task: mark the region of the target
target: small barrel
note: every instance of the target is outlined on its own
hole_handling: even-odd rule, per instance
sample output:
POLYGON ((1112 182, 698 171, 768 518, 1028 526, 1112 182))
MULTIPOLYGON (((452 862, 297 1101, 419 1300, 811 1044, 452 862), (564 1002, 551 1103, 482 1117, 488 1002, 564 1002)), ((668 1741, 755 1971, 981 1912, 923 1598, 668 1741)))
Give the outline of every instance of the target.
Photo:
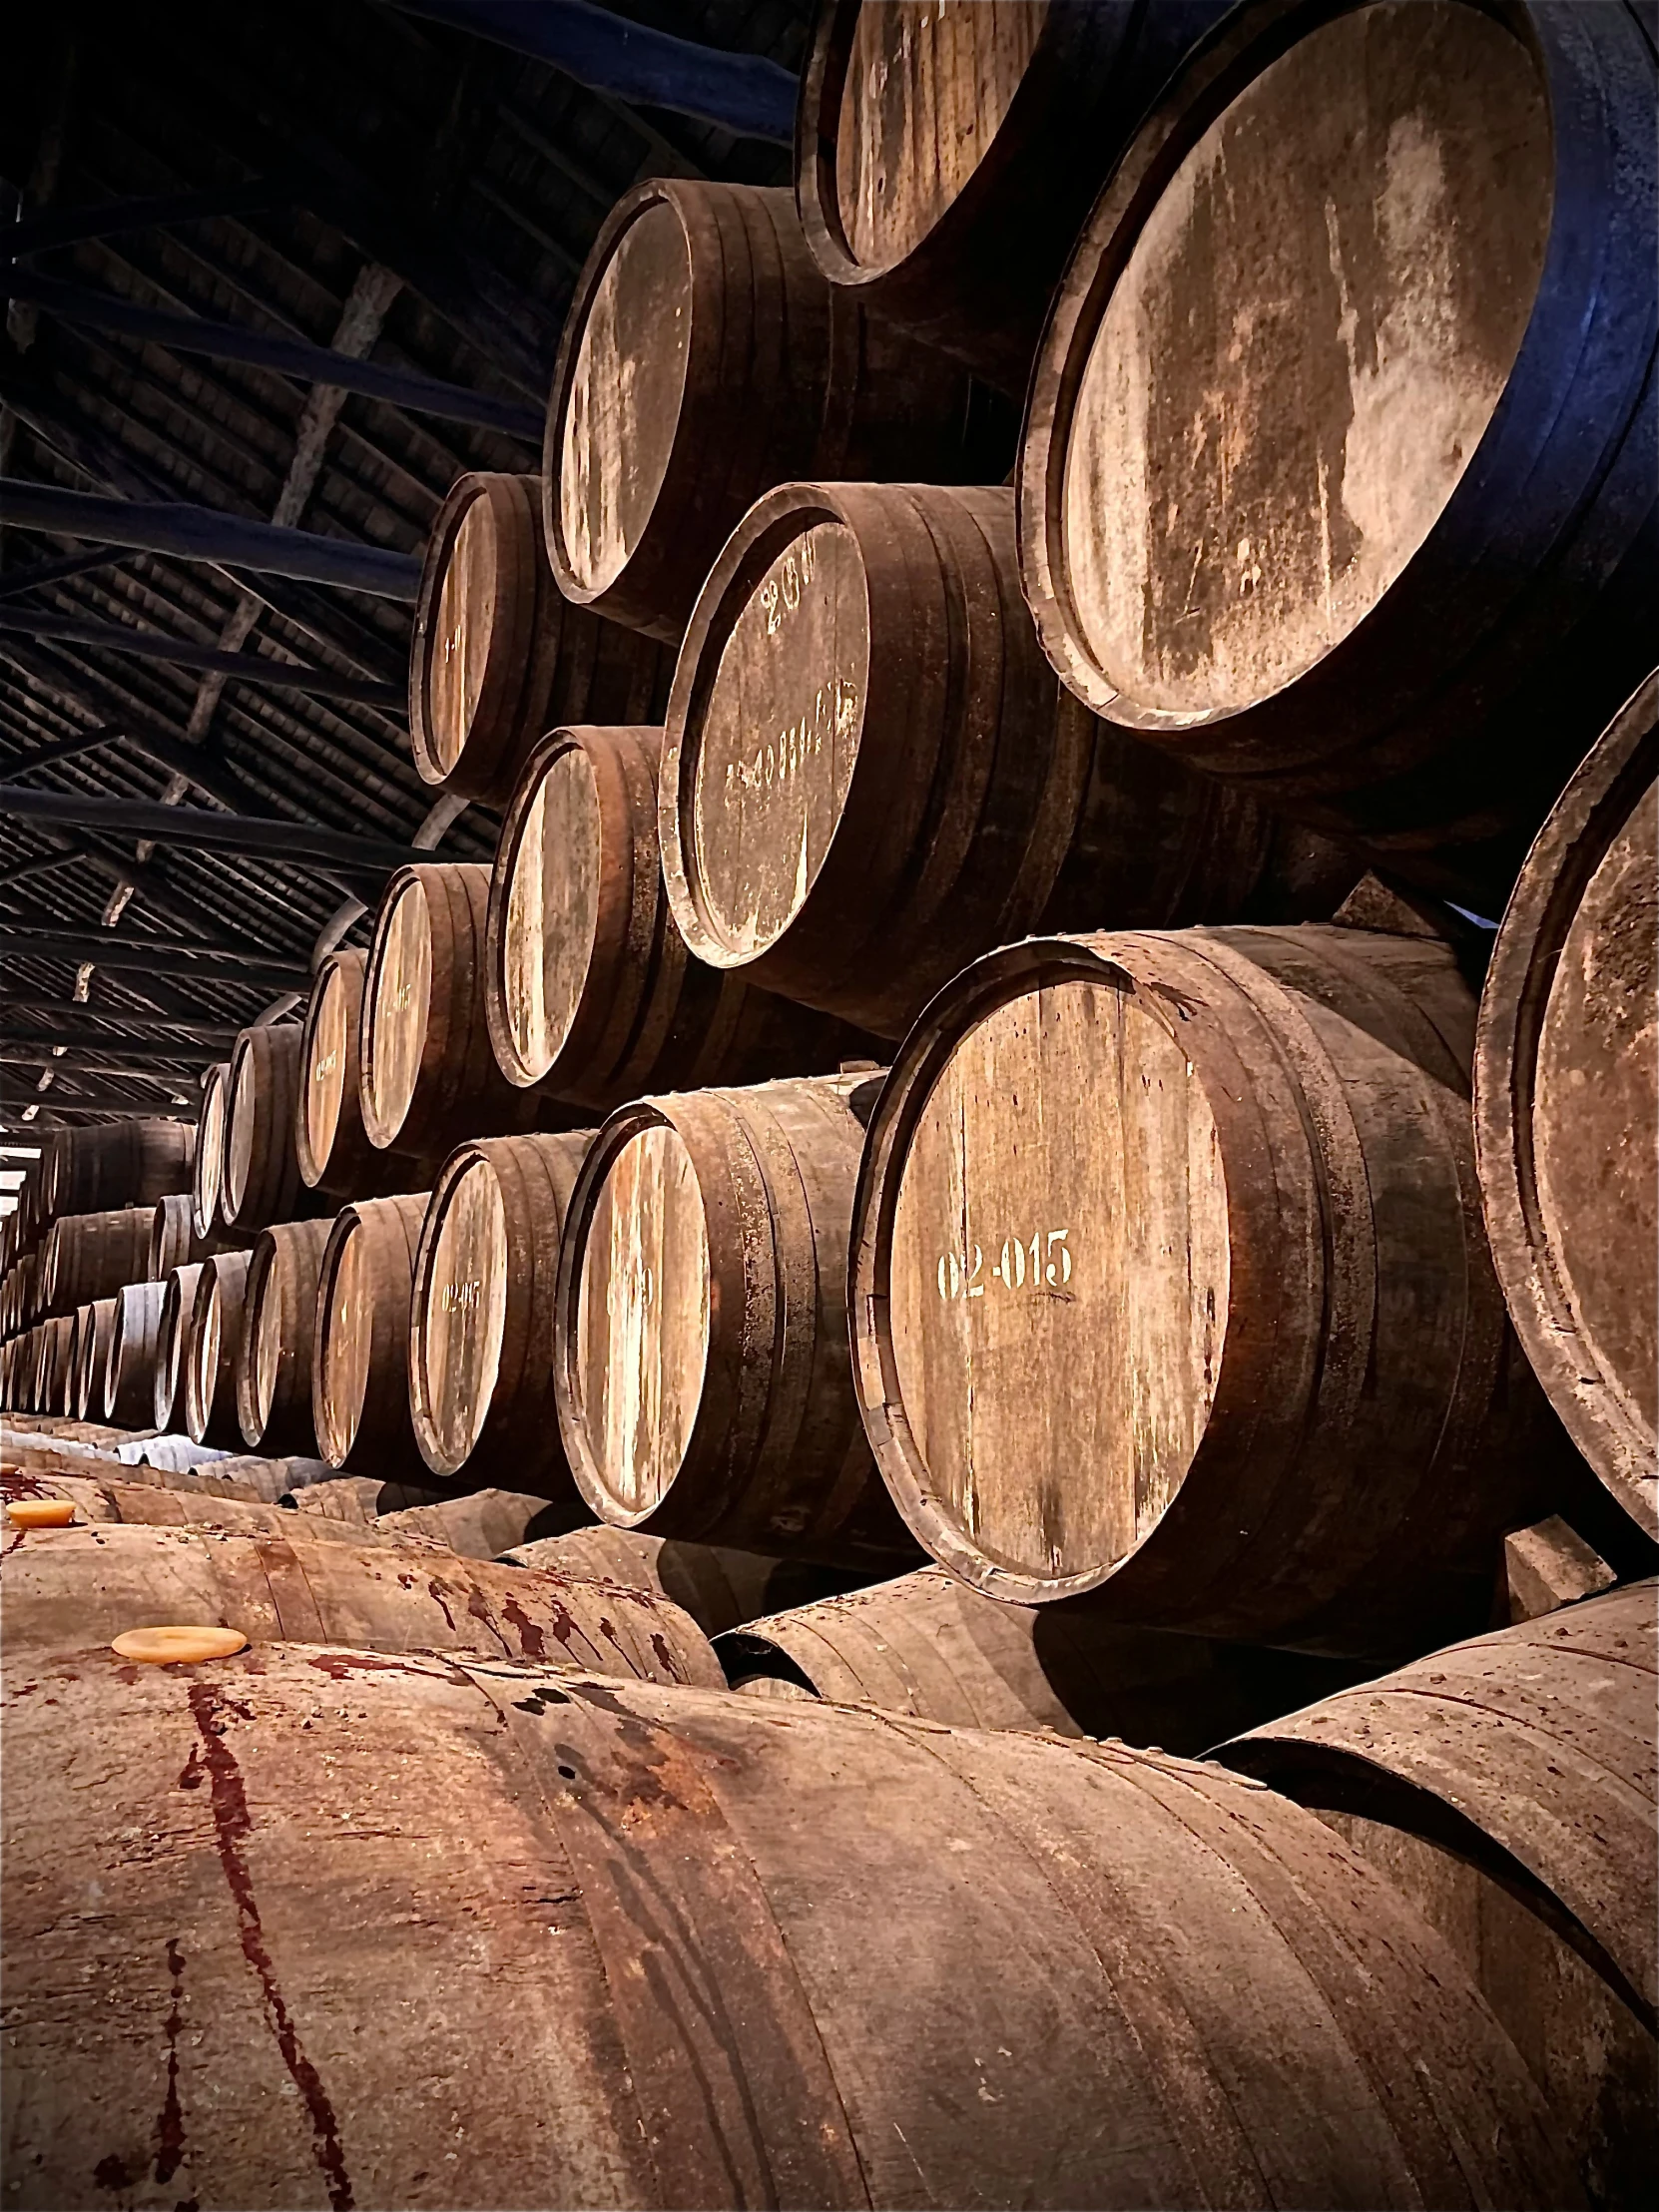
POLYGON ((75 1352, 74 1416, 82 1422, 107 1419, 103 1411, 103 1389, 115 1320, 121 1297, 113 1294, 84 1307, 79 1315, 75 1352))
POLYGON ((1496 939, 1481 1001, 1474 1067, 1476 1152, 1493 1258, 1515 1329, 1559 1415, 1601 1480, 1650 1536, 1659 1536, 1659 682, 1650 677, 1604 735, 1562 795, 1525 862, 1496 939))
POLYGON ((42 1250, 40 1306, 46 1316, 72 1314, 83 1304, 112 1295, 126 1283, 145 1279, 154 1207, 135 1206, 91 1214, 60 1216, 48 1229, 42 1250))
POLYGON ((502 1558, 529 1565, 543 1564, 640 1588, 657 1589, 687 1611, 711 1637, 770 1614, 839 1593, 856 1579, 796 1560, 783 1560, 734 1549, 667 1539, 601 1522, 552 1537, 531 1539, 501 1551, 502 1558))
POLYGON ((163 1287, 163 1302, 157 1327, 153 1408, 154 1427, 163 1434, 183 1433, 186 1419, 186 1360, 191 1323, 205 1262, 191 1263, 174 1270, 163 1287))
POLYGON ((197 1239, 206 1241, 224 1228, 223 1201, 230 1071, 230 1062, 211 1065, 204 1077, 192 1189, 192 1222, 197 1239))
POLYGON ((797 135, 797 198, 809 248, 827 276, 882 318, 904 325, 1021 399, 1052 292, 1089 208, 1155 94, 1185 50, 1223 12, 1227 0, 1094 0, 1084 7, 1026 0, 830 0, 819 11, 797 135))
POLYGON ((896 1039, 937 989, 972 957, 1036 930, 1328 918, 1357 880, 1363 863, 1315 832, 1278 827, 1254 800, 1186 770, 1085 711, 1048 669, 1019 596, 1012 490, 792 483, 761 499, 729 538, 701 593, 680 659, 663 748, 659 830, 667 891, 680 931, 699 958, 896 1039))
POLYGON ((302 1183, 340 1200, 381 1195, 430 1178, 426 1168, 404 1153, 372 1147, 363 1126, 360 1098, 360 1026, 367 953, 349 948, 330 953, 321 964, 307 1007, 302 1035, 299 1088, 294 1125, 295 1149, 302 1183))
POLYGON ((1281 1719, 1220 1749, 1218 1758, 1322 1815, 1361 1857, 1384 1872, 1458 1954, 1534 2072, 1594 2204, 1631 2207, 1647 2199, 1659 2146, 1655 2020, 1659 1997, 1659 1885, 1655 1879, 1654 1673, 1659 1660, 1654 1581, 1643 1581, 1455 1647, 1281 1719))
POLYGON ((231 1060, 228 1084, 222 1210, 226 1225, 247 1236, 304 1210, 294 1132, 299 1091, 302 1033, 297 1025, 285 1022, 246 1028, 240 1035, 231 1060))
POLYGON ((884 1493, 860 1425, 848 1367, 845 1296, 846 1241, 863 1131, 852 1101, 877 1086, 850 1075, 656 1098, 619 1108, 595 1137, 569 1204, 559 1285, 553 1377, 565 1449, 577 1483, 596 1515, 616 1525, 866 1571, 908 1563, 914 1552, 884 1493))
POLYGON ((214 1256, 203 1264, 184 1337, 183 1358, 183 1402, 185 1429, 195 1442, 235 1448, 243 1440, 237 1414, 237 1371, 246 1318, 246 1296, 251 1257, 247 1251, 214 1256))
POLYGON ((1323 6, 1291 23, 1280 0, 1246 0, 1181 72, 1103 190, 1072 255, 1032 371, 1019 476, 1020 556, 1026 598, 1060 677, 1096 712, 1324 829, 1361 837, 1393 868, 1485 914, 1497 914, 1532 836, 1575 765, 1653 663, 1652 609, 1659 594, 1655 53, 1634 10, 1433 0, 1429 6, 1323 6))
POLYGON ((117 1299, 102 1380, 102 1418, 114 1426, 131 1429, 168 1424, 156 1422, 156 1376, 166 1285, 162 1280, 124 1286, 117 1299))
POLYGON ((658 776, 662 755, 661 730, 573 728, 552 731, 531 752, 505 816, 488 897, 485 1013, 497 1063, 509 1082, 600 1114, 645 1093, 832 1070, 872 1049, 865 1034, 764 991, 691 955, 671 913, 658 852, 658 776))
POLYGON ((410 1417, 409 1384, 411 1305, 416 1252, 430 1194, 418 1193, 357 1202, 343 1207, 329 1231, 319 1264, 311 1370, 312 1421, 318 1451, 330 1465, 390 1473, 422 1467, 410 1417))
POLYGON ((396 1147, 436 1158, 467 1136, 513 1133, 534 1127, 540 1107, 504 1078, 491 1049, 485 1009, 485 947, 491 868, 481 863, 418 863, 400 870, 390 879, 378 913, 366 972, 360 1034, 360 1101, 364 1128, 374 1148, 396 1147))
POLYGON ((860 1404, 888 1486, 910 1526, 938 1560, 985 1593, 1027 1604, 1088 1594, 1116 1619, 1338 1653, 1398 1650, 1485 1618, 1500 1533, 1540 1514, 1567 1471, 1563 1439, 1507 1327, 1478 1215, 1467 1090, 1475 1004, 1445 942, 1341 926, 1040 938, 986 957, 938 996, 906 1041, 875 1109, 858 1200, 851 1296, 860 1404))
POLYGON ((547 566, 541 534, 541 485, 535 477, 473 472, 457 479, 440 509, 427 542, 411 645, 409 699, 411 744, 421 778, 457 795, 499 807, 510 792, 528 747, 552 724, 568 721, 635 723, 659 718, 673 673, 673 653, 565 597, 547 566))
POLYGON ((244 1442, 267 1453, 315 1455, 317 1444, 312 1415, 312 1356, 321 1262, 332 1224, 321 1219, 278 1224, 262 1232, 252 1248, 246 1286, 244 1324, 239 1343, 234 1381, 237 1417, 244 1442))
POLYGON ((431 2175, 443 2205, 903 2205, 1141 2208, 1149 2205, 1497 2206, 1528 2212, 1583 2202, 1526 2067, 1445 1945, 1312 1814, 1229 1772, 1116 1748, 960 1730, 844 1707, 773 1710, 727 1693, 437 1653, 428 1658, 269 1642, 214 1667, 124 1670, 84 1647, 29 1655, 44 1694, 17 1700, 6 1751, 30 1786, 6 1791, 10 2133, 28 2148, 35 2206, 87 2203, 89 2150, 128 2145, 149 2186, 164 2088, 172 1930, 190 2194, 205 2204, 408 2204, 431 2175), (130 2015, 143 1960, 149 2032, 109 2036, 96 2069, 85 2063, 86 2022, 130 2015), (181 1923, 181 1851, 211 1902, 181 1923), (276 2013, 301 2097, 278 2097, 276 2013), (525 2126, 556 2084, 560 2124, 525 2126))
POLYGON ((637 187, 616 205, 594 242, 569 308, 549 400, 542 478, 544 534, 553 577, 566 597, 668 643, 678 643, 704 577, 745 508, 774 485, 798 477, 971 481, 1006 470, 1004 453, 976 447, 969 380, 953 363, 865 316, 855 301, 830 286, 813 262, 787 191, 659 177, 637 187))
POLYGON ((190 1190, 197 1132, 190 1124, 172 1120, 135 1118, 54 1132, 52 1151, 43 1157, 42 1213, 45 1217, 95 1213, 136 1206, 151 1206, 164 1195, 190 1190))
POLYGON ((465 1143, 444 1163, 433 1189, 416 1255, 409 1342, 408 1388, 413 1429, 424 1464, 441 1475, 502 1473, 540 1487, 563 1504, 570 1527, 589 1517, 571 1479, 547 1387, 552 1366, 559 1257, 569 1200, 592 1132, 465 1143))

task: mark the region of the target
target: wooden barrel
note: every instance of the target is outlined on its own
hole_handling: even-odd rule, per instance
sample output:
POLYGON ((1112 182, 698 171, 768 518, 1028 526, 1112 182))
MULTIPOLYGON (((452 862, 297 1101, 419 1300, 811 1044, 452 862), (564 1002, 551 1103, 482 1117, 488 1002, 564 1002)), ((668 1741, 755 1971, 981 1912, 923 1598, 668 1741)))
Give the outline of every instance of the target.
POLYGON ((195 1225, 195 1201, 192 1193, 172 1194, 158 1201, 153 1215, 149 1251, 149 1281, 162 1282, 177 1267, 199 1261, 221 1251, 243 1249, 252 1243, 255 1232, 223 1227, 207 1238, 198 1236, 195 1225))
POLYGON ((45 1155, 41 1199, 44 1216, 87 1214, 137 1206, 153 1206, 162 1196, 191 1189, 196 1133, 190 1124, 172 1120, 135 1118, 56 1131, 50 1153, 45 1155))
POLYGON ((676 645, 703 580, 727 535, 753 501, 774 485, 802 476, 970 482, 1005 472, 1005 450, 977 439, 968 378, 954 364, 866 316, 851 296, 832 290, 813 262, 787 191, 658 177, 625 194, 599 232, 577 283, 552 381, 543 458, 543 524, 551 573, 566 598, 676 645))
POLYGON ((1658 581, 1654 53, 1632 9, 1529 5, 1498 13, 1474 0, 1384 9, 1339 1, 1289 25, 1279 0, 1248 0, 1180 75, 1102 193, 1068 267, 1032 373, 1020 474, 1021 565, 1026 594, 1051 661, 1079 698, 1114 721, 1320 826, 1361 836, 1392 866, 1487 914, 1497 914, 1530 838, 1576 763, 1653 662, 1651 617, 1658 581))
POLYGON ((409 691, 410 735, 416 766, 425 782, 497 807, 506 801, 529 747, 549 727, 562 722, 641 723, 660 719, 673 671, 673 653, 566 597, 548 568, 542 542, 540 482, 534 477, 476 472, 458 477, 439 511, 427 542, 411 648, 409 691))
POLYGON ((194 1231, 199 1239, 206 1240, 225 1227, 222 1207, 229 1094, 230 1062, 211 1065, 204 1077, 192 1191, 194 1231))
POLYGON ((1538 1517, 1566 1473, 1564 1442, 1506 1324, 1478 1215, 1467 1092, 1474 1001, 1443 941, 1308 926, 1036 939, 980 960, 937 999, 907 1040, 875 1110, 858 1201, 853 1263, 854 1359, 865 1421, 893 1499, 934 1557, 986 1593, 1028 1604, 1088 1593, 1117 1619, 1330 1651, 1402 1651, 1485 1619, 1502 1530, 1538 1517))
POLYGON ((486 954, 486 1017, 497 1064, 509 1081, 599 1114, 646 1092, 758 1081, 773 1076, 829 1071, 873 1049, 865 1034, 762 990, 691 955, 665 895, 657 841, 661 730, 574 728, 553 731, 532 750, 506 812, 490 886, 486 954))
POLYGON ((757 503, 728 540, 700 596, 680 659, 663 750, 659 830, 667 891, 680 930, 698 957, 896 1039, 938 988, 973 956, 1035 930, 1329 917, 1359 876, 1362 863, 1315 833, 1278 828, 1254 801, 1180 767, 1082 709, 1047 668, 1019 596, 1012 490, 790 483, 757 503))
POLYGON ((37 1350, 34 1410, 61 1416, 71 1414, 75 1321, 72 1314, 48 1319, 42 1324, 37 1350))
POLYGON ((1659 1535, 1659 1090, 1655 1073, 1659 944, 1659 678, 1650 678, 1610 727, 1562 795, 1527 858, 1496 939, 1481 1001, 1474 1080, 1476 1150, 1488 1235, 1514 1328, 1569 1433, 1601 1479, 1650 1536, 1659 1535))
POLYGON ((75 1375, 72 1411, 79 1421, 104 1419, 102 1397, 114 1322, 120 1301, 117 1294, 91 1303, 79 1311, 75 1349, 75 1375))
POLYGON ((78 1306, 69 1318, 71 1323, 70 1346, 62 1413, 72 1420, 80 1420, 79 1398, 84 1343, 93 1326, 91 1304, 78 1306))
POLYGON ((236 1413, 243 1441, 266 1452, 314 1455, 318 1448, 312 1414, 312 1363, 321 1262, 332 1224, 319 1219, 279 1224, 261 1232, 250 1253, 243 1324, 234 1376, 236 1413))
POLYGON ((1021 399, 1049 301, 1091 204, 1157 91, 1188 46, 1224 11, 1225 0, 1150 0, 1150 5, 1051 6, 1043 0, 833 0, 819 11, 797 138, 797 198, 807 239, 820 269, 882 318, 903 324, 1021 399))
POLYGON ((723 1693, 467 1659, 267 1645, 208 1669, 118 1669, 104 1650, 32 1651, 5 1738, 10 2120, 36 2206, 86 2203, 90 2148, 148 2180, 157 2156, 200 2203, 408 2204, 438 2183, 444 2205, 937 2204, 1122 2207, 1219 2203, 1560 2207, 1582 2201, 1532 2080, 1444 1943, 1312 1815, 1229 1773, 1112 1748, 968 1731, 831 1706, 781 1710, 723 1693), (191 2023, 175 2040, 182 2147, 155 2125, 172 2016, 191 2023), (95 2071, 84 2064, 86 2021, 121 2018, 95 2071), (166 1850, 133 1845, 164 1820, 166 1850), (318 1898, 352 1900, 319 1923, 318 1898))
MULTIPOLYGON (((527 1544, 554 1540, 556 1534, 570 1528, 570 1508, 565 1501, 537 1494, 488 1487, 423 1502, 388 1506, 379 1513, 376 1524, 387 1537, 425 1536, 466 1557, 494 1560, 527 1544)), ((629 1584, 636 1588, 649 1588, 650 1584, 629 1584)), ((558 1568, 559 1561, 545 1562, 558 1568)))
POLYGON ((527 1570, 462 1559, 422 1561, 420 1573, 388 1572, 385 1547, 319 1539, 289 1515, 291 1536, 195 1532, 185 1539, 149 1528, 77 1529, 17 1548, 2 1568, 9 1652, 53 1650, 105 1641, 146 1622, 238 1627, 255 1645, 276 1640, 386 1652, 449 1650, 705 1688, 724 1688, 724 1675, 707 1637, 690 1617, 656 1593, 589 1581, 547 1568, 527 1570))
POLYGON ((42 1252, 40 1305, 45 1316, 73 1314, 79 1306, 112 1295, 126 1283, 145 1279, 154 1206, 136 1206, 90 1214, 61 1216, 48 1228, 42 1252))
POLYGON ((293 1022, 244 1028, 233 1052, 228 1083, 222 1209, 226 1224, 246 1236, 306 1210, 294 1135, 300 1080, 302 1032, 293 1022))
POLYGON ((434 1186, 416 1253, 409 1340, 408 1386, 411 1419, 422 1460, 435 1473, 507 1474, 561 1502, 569 1527, 589 1518, 566 1463, 547 1384, 552 1366, 559 1257, 568 1203, 592 1132, 465 1143, 444 1163, 434 1186))
POLYGON ((163 1281, 155 1280, 124 1286, 116 1302, 102 1380, 102 1418, 119 1427, 131 1429, 151 1426, 156 1420, 156 1374, 166 1287, 163 1281))
POLYGON ((746 1694, 868 1704, 956 1726, 1105 1738, 1196 1756, 1228 1733, 1236 1715, 1275 1716, 1345 1683, 1352 1673, 1334 1662, 1113 1624, 1086 1610, 1017 1606, 985 1597, 935 1566, 869 1587, 800 1605, 720 1634, 715 1646, 732 1687, 746 1694))
POLYGON ((687 1611, 711 1637, 773 1613, 808 1604, 845 1589, 855 1578, 795 1560, 782 1560, 732 1548, 677 1541, 602 1522, 553 1537, 531 1539, 504 1549, 499 1556, 525 1565, 547 1565, 640 1588, 657 1589, 687 1611))
POLYGON ((392 1472, 421 1468, 409 1411, 409 1343, 414 1260, 430 1194, 419 1193, 358 1202, 344 1207, 332 1224, 319 1262, 310 1380, 312 1423, 318 1451, 331 1465, 392 1472))
POLYGON ((186 1357, 192 1314, 206 1261, 174 1269, 163 1288, 163 1302, 157 1327, 153 1408, 154 1427, 163 1434, 183 1432, 185 1425, 186 1357))
POLYGON ((299 1086, 293 1137, 301 1181, 340 1200, 383 1195, 430 1179, 429 1167, 406 1154, 372 1147, 363 1126, 360 1099, 360 1025, 367 953, 349 949, 330 953, 321 964, 307 1007, 302 1035, 299 1086))
POLYGON ((246 1297, 251 1254, 242 1252, 214 1256, 203 1264, 183 1341, 183 1405, 185 1429, 194 1441, 235 1448, 242 1440, 237 1414, 237 1370, 246 1319, 246 1297))
POLYGON ((1458 1953, 1531 2067, 1574 2153, 1592 2203, 1635 2206, 1649 2194, 1659 2140, 1655 2019, 1659 1985, 1659 1886, 1655 1880, 1655 1584, 1648 1580, 1485 1636, 1294 1714, 1223 1748, 1218 1756, 1316 1811, 1401 1889, 1458 1953))
POLYGON ((914 1552, 884 1493, 858 1419, 846 1349, 845 1250, 863 1131, 852 1099, 875 1088, 868 1077, 835 1077, 647 1099, 618 1109, 595 1136, 569 1204, 561 1262, 553 1375, 561 1430, 574 1478, 596 1515, 616 1525, 867 1571, 908 1563, 914 1552))
POLYGON ((312 1483, 293 1495, 294 1508, 307 1517, 316 1516, 343 1524, 373 1528, 382 1513, 390 1514, 415 1505, 442 1502, 446 1492, 437 1487, 382 1480, 376 1476, 341 1473, 328 1480, 312 1483))
POLYGON ((513 1133, 533 1127, 542 1106, 506 1081, 491 1050, 485 1007, 486 930, 491 870, 482 863, 417 863, 392 875, 378 911, 365 979, 360 1044, 360 1099, 363 1124, 372 1145, 382 1150, 394 1146, 435 1158, 468 1136, 513 1133))

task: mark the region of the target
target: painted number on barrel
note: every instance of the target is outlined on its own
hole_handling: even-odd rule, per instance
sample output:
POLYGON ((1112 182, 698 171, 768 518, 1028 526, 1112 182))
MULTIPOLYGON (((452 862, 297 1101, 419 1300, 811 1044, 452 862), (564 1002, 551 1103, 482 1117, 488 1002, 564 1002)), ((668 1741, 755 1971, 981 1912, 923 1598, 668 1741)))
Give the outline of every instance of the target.
POLYGON ((1012 1238, 1005 1241, 986 1269, 984 1248, 976 1243, 969 1254, 944 1253, 937 1262, 936 1278, 940 1300, 984 1297, 989 1282, 1010 1290, 1060 1289, 1070 1283, 1073 1267, 1068 1227, 1035 1232, 1028 1242, 1012 1238))
POLYGON ((448 1284, 442 1287, 439 1300, 440 1310, 445 1313, 476 1310, 480 1304, 482 1284, 480 1279, 448 1284))
POLYGON ((760 596, 766 619, 766 634, 770 637, 776 634, 786 617, 799 609, 804 585, 811 582, 815 567, 815 552, 811 537, 786 556, 777 573, 763 585, 760 596))

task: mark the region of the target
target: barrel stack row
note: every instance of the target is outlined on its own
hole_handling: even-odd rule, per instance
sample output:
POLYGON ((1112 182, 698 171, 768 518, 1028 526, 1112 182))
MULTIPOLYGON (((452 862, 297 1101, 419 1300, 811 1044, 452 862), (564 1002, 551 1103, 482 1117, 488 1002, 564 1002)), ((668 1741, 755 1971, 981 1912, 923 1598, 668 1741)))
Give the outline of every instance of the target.
MULTIPOLYGON (((301 1020, 250 1030, 205 1086, 191 1190, 156 1190, 120 1281, 98 1272, 117 1232, 38 1204, 6 1280, 6 1399, 327 1462, 291 1508, 87 1482, 78 1515, 184 1526, 30 1535, 4 1569, 26 1596, 33 1766, 77 1730, 109 1778, 32 1797, 14 1850, 91 1870, 148 1926, 166 1876, 105 1864, 151 1769, 202 1778, 243 1898, 260 1855, 264 1943, 297 1962, 316 1884, 348 1880, 359 1909, 306 1978, 306 2031, 342 2071, 300 2153, 262 2109, 234 2017, 189 2062, 222 2103, 187 2193, 245 2200, 310 2158, 336 2201, 496 2203, 1635 2203, 1655 2160, 1654 1757, 1659 745, 1655 679, 1653 52, 1636 11, 1477 6, 825 4, 804 81, 795 193, 672 178, 623 197, 580 276, 552 380, 541 474, 461 477, 431 530, 410 655, 410 736, 421 777, 500 816, 494 865, 423 861, 388 881, 366 946, 324 956, 301 1020), (254 1660, 112 1692, 90 1644, 166 1599, 178 1618, 246 1625, 254 1660), (520 1893, 527 1852, 550 1879, 480 1953, 476 1901, 520 1893), (466 2132, 440 2149, 408 2086, 439 2071, 466 2132), (696 1615, 660 1648, 619 1587, 696 1615), (441 1974, 443 2047, 408 2040, 441 1974), (316 1728, 318 1668, 351 1699, 316 1728)), ((60 1975, 108 1976, 106 1923, 29 1972, 22 2125, 47 2156, 60 1975)), ((76 1874, 29 1905, 68 1926, 76 1874)), ((139 2141, 155 2099, 117 2067, 139 2141)))

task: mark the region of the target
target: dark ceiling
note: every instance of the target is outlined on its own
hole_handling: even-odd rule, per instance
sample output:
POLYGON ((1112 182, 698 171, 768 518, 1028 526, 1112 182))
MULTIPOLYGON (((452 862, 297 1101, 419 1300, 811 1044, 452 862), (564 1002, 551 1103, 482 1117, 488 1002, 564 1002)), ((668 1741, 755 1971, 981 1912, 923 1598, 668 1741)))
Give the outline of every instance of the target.
MULTIPOLYGON (((0 221, 55 222, 118 202, 158 202, 128 227, 47 247, 5 265, 119 300, 319 345, 511 401, 539 416, 573 277, 611 204, 639 178, 664 172, 785 183, 786 150, 584 89, 549 66, 376 0, 160 0, 117 8, 69 3, 10 15, 0 101, 0 221), (183 194, 226 210, 181 221, 164 203, 183 194)), ((34 789, 311 824, 472 860, 490 856, 494 819, 472 808, 449 822, 412 767, 401 696, 412 608, 395 598, 98 544, 13 524, 0 528, 0 780, 34 789), (167 643, 299 664, 371 697, 324 697, 136 655, 63 631, 118 623, 167 643)), ((117 825, 68 826, 0 812, 0 1117, 11 1129, 147 1103, 164 1112, 193 1104, 200 1070, 238 1026, 287 1005, 318 947, 365 938, 374 877, 305 861, 140 841, 117 825), (148 937, 267 962, 264 974, 202 975, 176 950, 130 964, 148 937), (24 955, 6 931, 97 932, 113 960, 85 974, 77 945, 24 955)), ((466 468, 534 470, 535 441, 69 318, 57 305, 12 297, 0 350, 0 475, 81 492, 188 503, 418 556, 445 488, 466 468)), ((703 44, 800 66, 811 0, 635 0, 612 11, 703 44)))

